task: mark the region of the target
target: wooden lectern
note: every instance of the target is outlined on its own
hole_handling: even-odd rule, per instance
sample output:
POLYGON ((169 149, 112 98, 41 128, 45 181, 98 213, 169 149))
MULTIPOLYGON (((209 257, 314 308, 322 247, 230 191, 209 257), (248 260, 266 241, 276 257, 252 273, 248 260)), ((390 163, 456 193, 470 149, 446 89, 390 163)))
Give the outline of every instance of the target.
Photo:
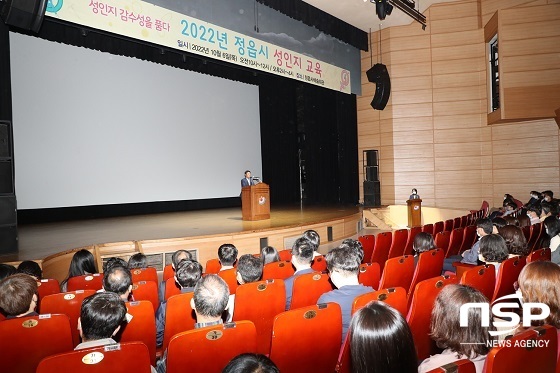
POLYGON ((421 220, 421 204, 422 200, 420 199, 409 199, 408 201, 407 199, 408 213, 408 226, 409 228, 421 226, 422 225, 421 220))
POLYGON ((242 188, 242 219, 252 221, 270 219, 270 199, 269 186, 263 182, 252 186, 247 186, 242 188))

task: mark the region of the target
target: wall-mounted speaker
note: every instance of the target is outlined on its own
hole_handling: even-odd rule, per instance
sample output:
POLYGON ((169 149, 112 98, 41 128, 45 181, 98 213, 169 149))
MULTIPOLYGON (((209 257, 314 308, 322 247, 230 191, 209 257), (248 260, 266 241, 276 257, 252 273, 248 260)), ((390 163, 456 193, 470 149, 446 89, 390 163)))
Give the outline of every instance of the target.
POLYGON ((26 30, 31 30, 37 33, 42 25, 48 0, 6 0, 0 10, 0 16, 6 24, 26 30))
POLYGON ((388 71, 386 66, 378 63, 369 69, 366 73, 369 82, 375 83, 376 87, 375 94, 371 103, 372 107, 377 110, 383 110, 386 106, 390 96, 391 87, 390 78, 388 71))
POLYGON ((364 206, 368 206, 377 207, 381 206, 380 185, 380 181, 363 181, 364 199, 364 206))

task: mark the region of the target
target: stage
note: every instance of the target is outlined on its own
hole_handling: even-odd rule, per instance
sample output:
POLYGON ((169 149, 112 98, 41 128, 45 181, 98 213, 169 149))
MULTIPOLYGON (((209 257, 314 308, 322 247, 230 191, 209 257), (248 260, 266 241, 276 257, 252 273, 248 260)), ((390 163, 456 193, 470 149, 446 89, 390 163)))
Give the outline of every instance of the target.
MULTIPOLYGON (((22 225, 18 226, 19 249, 17 253, 0 256, 0 262, 13 262, 25 260, 41 260, 55 254, 83 247, 131 241, 154 241, 179 238, 184 239, 210 238, 214 241, 223 235, 223 243, 232 238, 254 233, 260 236, 273 236, 277 231, 298 232, 304 227, 313 226, 319 231, 323 243, 327 243, 327 231, 331 226, 331 235, 334 240, 357 233, 357 229, 337 228, 341 221, 350 221, 354 227, 361 218, 361 206, 314 206, 304 207, 298 206, 271 207, 271 219, 259 221, 242 221, 240 208, 215 209, 132 216, 113 218, 61 222, 42 224, 22 225)), ((259 248, 251 247, 250 252, 259 248)), ((273 246, 274 241, 268 243, 273 246)))

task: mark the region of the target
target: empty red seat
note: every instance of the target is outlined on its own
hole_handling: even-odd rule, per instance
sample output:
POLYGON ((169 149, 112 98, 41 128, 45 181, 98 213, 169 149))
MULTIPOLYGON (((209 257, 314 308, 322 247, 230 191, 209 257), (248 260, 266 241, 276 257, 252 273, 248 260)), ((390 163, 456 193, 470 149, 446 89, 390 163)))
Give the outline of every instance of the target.
POLYGON ((158 278, 156 269, 152 267, 149 267, 145 268, 136 268, 131 270, 132 280, 133 284, 141 281, 152 281, 156 283, 157 285, 158 281, 158 278))
POLYGON ((215 258, 208 260, 205 267, 205 272, 203 273, 210 274, 218 274, 221 268, 221 264, 218 258, 215 258))
POLYGON ((418 233, 422 231, 422 227, 411 227, 409 233, 408 238, 405 249, 403 255, 412 255, 413 253, 413 245, 414 239, 418 233))
POLYGON ((375 236, 373 235, 363 235, 358 237, 359 242, 363 245, 362 246, 364 253, 364 257, 361 263, 365 263, 372 260, 371 259, 375 243, 375 236))
MULTIPOLYGON (((443 226, 443 231, 446 231, 451 232, 453 228, 454 220, 452 219, 446 219, 443 226)), ((435 233, 438 233, 436 230, 435 233)))
POLYGON ((380 266, 380 270, 383 271, 384 264, 388 258, 388 256, 392 241, 392 232, 381 232, 377 234, 373 251, 370 262, 373 263, 378 263, 380 266))
POLYGON ((286 249, 278 252, 281 261, 286 261, 290 262, 292 257, 291 249, 286 249))
POLYGON ((315 271, 322 272, 327 270, 327 264, 324 256, 322 255, 318 256, 315 256, 312 263, 311 268, 315 271))
POLYGON ((485 295, 488 300, 492 299, 495 287, 496 278, 495 269, 493 265, 480 265, 472 268, 464 272, 461 277, 460 284, 464 285, 468 285, 478 290, 485 295))
POLYGON ((458 255, 461 249, 462 243, 463 242, 464 228, 459 227, 452 230, 450 236, 448 247, 445 257, 447 258, 448 257, 458 255))
POLYGON ((172 277, 167 280, 166 279, 165 290, 164 299, 167 300, 172 296, 176 295, 181 294, 181 289, 179 285, 175 281, 174 277, 172 277))
POLYGON ((526 259, 527 263, 529 263, 535 261, 551 261, 551 249, 549 248, 543 248, 535 250, 528 255, 526 259))
POLYGON ((281 279, 283 280, 291 276, 296 272, 292 265, 290 261, 280 261, 278 262, 274 262, 264 265, 263 270, 262 280, 277 279, 281 279))
POLYGON ((405 250, 406 245, 408 238, 409 233, 408 229, 401 229, 393 232, 392 242, 388 257, 390 259, 396 257, 402 256, 405 250))
POLYGON ((132 294, 135 301, 139 301, 143 300, 145 301, 149 301, 152 306, 155 314, 159 305, 159 299, 157 283, 152 281, 141 281, 132 284, 132 294))
POLYGON ((132 342, 139 341, 145 344, 148 349, 151 365, 155 367, 156 359, 156 328, 154 311, 150 302, 142 300, 144 301, 126 302, 127 311, 133 318, 128 322, 123 324, 118 334, 118 340, 121 342, 132 342))
POLYGON ((389 305, 399 311, 405 318, 407 315, 407 294, 405 289, 401 287, 397 287, 395 288, 382 289, 371 293, 368 293, 357 296, 354 300, 352 308, 352 315, 361 308, 365 307, 370 301, 381 301, 389 305))
POLYGON ((434 229, 434 224, 424 224, 422 227, 422 232, 428 233, 432 235, 433 235, 434 229))
POLYGON ((60 286, 58 280, 54 279, 41 279, 41 280, 37 282, 39 299, 40 300, 46 296, 58 293, 60 293, 60 286))
POLYGON ((420 254, 415 270, 411 285, 408 292, 409 301, 411 297, 416 285, 420 282, 424 280, 439 276, 442 271, 444 256, 444 252, 440 249, 434 249, 420 254))
POLYGON ((464 228, 463 237, 463 241, 461 245, 461 249, 459 250, 459 254, 466 250, 471 249, 478 237, 476 231, 477 227, 474 225, 469 225, 464 228))
POLYGON ((67 291, 69 292, 79 290, 92 290, 96 291, 102 289, 103 285, 102 282, 103 278, 102 274, 97 273, 95 274, 90 274, 72 277, 68 279, 67 286, 67 291))
POLYGON ((493 302, 503 296, 515 293, 514 284, 517 280, 521 271, 526 263, 526 257, 512 257, 502 262, 499 267, 496 279, 496 285, 493 297, 491 301, 493 302))
POLYGON ((188 292, 186 293, 178 294, 170 297, 167 301, 166 307, 165 320, 164 337, 162 351, 166 350, 170 341, 173 336, 182 332, 194 329, 194 326, 196 322, 196 316, 194 311, 191 306, 191 300, 193 296, 193 292, 188 292))
POLYGON ((358 276, 359 283, 365 286, 369 286, 375 289, 379 289, 380 273, 380 267, 378 263, 366 263, 360 265, 358 276))
POLYGON ((449 247, 450 239, 450 231, 441 231, 436 234, 434 239, 435 241, 435 246, 443 251, 444 257, 447 252, 449 247))
POLYGON ((387 259, 379 285, 380 289, 397 287, 401 287, 405 289, 409 289, 414 273, 415 268, 414 265, 414 257, 410 255, 393 258, 388 260, 387 259))
POLYGON ((169 264, 164 267, 163 276, 163 282, 166 282, 169 278, 173 278, 175 276, 175 272, 171 264, 169 264))

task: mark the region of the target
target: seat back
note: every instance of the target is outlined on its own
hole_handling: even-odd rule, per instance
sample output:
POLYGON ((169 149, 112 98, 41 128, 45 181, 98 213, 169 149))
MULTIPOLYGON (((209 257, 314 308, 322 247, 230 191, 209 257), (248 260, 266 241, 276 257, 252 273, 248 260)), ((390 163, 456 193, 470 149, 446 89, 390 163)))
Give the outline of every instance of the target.
POLYGON ((204 273, 209 274, 218 274, 221 268, 221 264, 218 258, 215 258, 211 259, 206 262, 205 271, 204 273))
POLYGON ((463 241, 464 228, 458 227, 459 228, 455 228, 451 231, 448 248, 446 254, 446 258, 451 256, 458 255, 463 241))
POLYGON ((415 270, 411 285, 408 291, 409 299, 412 294, 415 287, 418 283, 424 280, 439 276, 441 274, 443 266, 444 254, 443 250, 439 249, 434 249, 420 254, 415 270))
POLYGON ((475 225, 469 225, 464 228, 463 237, 463 241, 461 245, 461 250, 460 248, 459 253, 461 253, 466 250, 470 249, 474 244, 475 243, 477 238, 476 229, 477 229, 475 225))
POLYGON ((465 215, 461 217, 460 227, 463 228, 467 226, 469 221, 469 216, 467 215, 465 215))
POLYGON ((523 234, 524 235, 527 242, 527 244, 530 240, 531 232, 531 225, 526 225, 521 227, 523 234))
POLYGON ((39 301, 45 297, 45 296, 60 293, 60 285, 57 279, 42 279, 37 282, 38 287, 38 291, 39 301))
POLYGON ((468 285, 480 291, 488 300, 492 299, 495 287, 496 276, 495 273, 495 269, 493 265, 481 265, 465 271, 462 275, 460 282, 460 284, 464 285, 468 285))
POLYGON ((450 284, 457 284, 459 280, 456 276, 439 276, 419 282, 414 289, 408 312, 406 319, 411 329, 417 353, 418 359, 420 361, 428 357, 436 351, 435 343, 430 336, 430 323, 432 310, 437 296, 443 287, 450 284))
POLYGON ((435 237, 436 234, 445 230, 447 230, 444 228, 449 228, 450 222, 452 226, 452 219, 451 221, 447 220, 448 221, 439 221, 434 223, 433 226, 433 236, 435 237))
POLYGON ((327 269, 327 264, 324 256, 322 255, 314 257, 311 267, 314 271, 321 272, 326 271, 327 269))
POLYGON ((291 310, 316 304, 321 295, 334 289, 329 279, 328 274, 316 272, 314 273, 309 273, 300 275, 295 277, 293 285, 292 296, 290 307, 291 310))
POLYGON ((171 264, 169 264, 164 267, 163 276, 163 282, 166 282, 169 278, 173 278, 175 276, 175 272, 171 264))
POLYGON ((193 296, 193 292, 186 293, 178 294, 168 298, 166 305, 165 322, 163 346, 163 351, 166 350, 172 337, 177 334, 193 329, 196 322, 196 316, 194 311, 191 306, 191 300, 193 296))
POLYGON ((242 353, 257 353, 257 336, 254 324, 246 320, 233 323, 228 323, 186 331, 175 335, 171 340, 167 349, 166 372, 171 373, 196 372, 220 373, 232 358, 242 353))
POLYGON ((364 307, 372 301, 381 301, 389 305, 401 313, 403 317, 407 317, 407 293, 405 289, 401 287, 394 288, 389 288, 383 289, 373 292, 360 295, 355 298, 352 307, 352 315, 358 310, 364 307))
POLYGON ((292 257, 292 250, 290 249, 284 249, 286 250, 281 250, 278 252, 281 261, 286 261, 290 262, 292 257))
POLYGON ((31 373, 35 372, 40 361, 44 358, 51 355, 72 350, 74 346, 72 340, 71 328, 69 318, 65 315, 54 314, 50 315, 45 315, 8 319, 0 322, 0 351, 2 351, 2 356, 1 363, 3 372, 31 373))
POLYGON ((447 252, 449 247, 450 239, 450 231, 440 231, 442 232, 438 232, 435 236, 435 244, 437 248, 442 250, 444 255, 444 257, 447 252))
POLYGON ((366 263, 360 265, 358 277, 359 283, 365 286, 369 286, 375 289, 379 289, 380 273, 380 267, 378 263, 366 263))
POLYGON ((514 284, 518 279, 520 273, 526 263, 526 257, 513 257, 503 261, 499 267, 496 279, 496 284, 492 302, 501 297, 506 295, 515 293, 514 284))
POLYGON ((181 294, 181 290, 180 286, 176 283, 174 276, 166 280, 164 298, 164 300, 168 300, 170 297, 176 295, 181 294))
POLYGON ((432 235, 433 235, 434 229, 434 224, 424 224, 422 227, 422 232, 428 233, 432 235))
POLYGON ((90 274, 72 277, 68 279, 67 286, 67 291, 70 292, 78 290, 92 290, 96 291, 102 289, 102 285, 103 275, 98 273, 94 274, 90 274))
POLYGON ((365 263, 371 260, 371 258, 375 244, 375 235, 363 235, 358 237, 359 242, 363 245, 362 246, 364 253, 364 257, 361 263, 365 263))
POLYGON ((406 245, 408 238, 409 233, 408 229, 401 229, 393 232, 392 242, 388 257, 390 259, 396 257, 402 256, 405 250, 406 245))
MULTIPOLYGON (((453 228, 454 220, 452 219, 448 219, 444 221, 443 231, 446 231, 451 232, 453 228)), ((437 233, 439 232, 434 232, 437 233)))
POLYGON ((486 217, 488 213, 489 207, 490 207, 489 204, 486 200, 483 200, 481 207, 481 216, 479 217, 486 217))
POLYGON ((462 219, 461 217, 457 217, 453 219, 453 229, 462 228, 462 219))
POLYGON ((556 365, 558 345, 557 336, 557 330, 553 327, 549 325, 533 328, 516 335, 509 339, 510 343, 505 346, 492 348, 487 356, 485 364, 485 372, 490 373, 513 372, 554 372, 558 370, 556 365))
POLYGON ((467 359, 461 359, 441 366, 441 367, 436 368, 429 371, 426 373, 444 373, 448 372, 461 373, 476 373, 476 369, 474 363, 467 359))
POLYGON ((334 371, 341 345, 342 319, 340 306, 335 303, 328 303, 305 307, 284 312, 276 316, 274 321, 270 357, 281 372, 299 373, 318 372, 330 372, 334 371))
POLYGON ((387 260, 383 271, 379 285, 379 289, 391 288, 396 287, 401 287, 405 289, 409 289, 414 273, 414 257, 410 255, 393 258, 387 260))
POLYGON ((143 300, 141 301, 127 302, 126 305, 128 314, 132 315, 132 319, 128 323, 124 323, 118 333, 117 340, 121 342, 132 342, 139 341, 145 344, 148 349, 151 365, 155 367, 156 359, 156 328, 154 311, 150 302, 143 300))
POLYGON ((287 278, 292 276, 295 272, 295 270, 292 265, 290 261, 280 261, 278 262, 274 262, 264 265, 263 270, 262 280, 276 279, 280 279, 284 280, 287 278))
POLYGON ((83 299, 96 293, 94 290, 78 290, 73 292, 60 293, 49 295, 43 298, 41 306, 42 312, 48 314, 65 314, 69 319, 74 347, 80 343, 81 339, 77 327, 83 299))
POLYGON ((237 269, 235 268, 231 268, 233 269, 229 269, 222 271, 218 272, 218 276, 222 278, 225 281, 229 288, 230 294, 235 294, 238 286, 237 277, 237 269))
POLYGON ((62 372, 83 373, 96 373, 100 372, 123 373, 133 372, 136 373, 151 373, 149 352, 146 346, 140 342, 128 342, 68 352, 48 357, 42 360, 37 369, 37 373, 58 373, 62 372))
POLYGON ((542 233, 545 230, 542 223, 537 223, 530 226, 530 238, 528 241, 528 246, 531 251, 532 251, 541 247, 539 247, 541 241, 542 233))
POLYGON ((412 255, 413 253, 413 247, 414 239, 417 234, 418 233, 422 231, 422 227, 411 227, 409 233, 408 238, 405 249, 403 255, 412 255))
POLYGON ((152 306, 155 314, 159 306, 159 302, 158 287, 156 282, 150 281, 141 281, 132 284, 132 294, 135 301, 149 301, 152 306))
POLYGON ((392 232, 381 232, 377 234, 373 251, 370 262, 373 263, 378 263, 380 266, 380 270, 383 271, 384 264, 388 258, 389 251, 392 243, 392 232))
POLYGON ((535 261, 551 261, 551 249, 549 248, 543 248, 535 250, 528 255, 526 259, 527 263, 529 263, 535 261))
POLYGON ((158 279, 157 271, 155 268, 151 267, 146 267, 148 268, 136 268, 131 270, 132 280, 133 284, 141 281, 152 281, 157 284, 159 282, 158 279))
POLYGON ((283 280, 277 279, 262 281, 240 285, 236 291, 233 321, 249 320, 253 322, 255 326, 257 334, 257 352, 263 354, 269 355, 274 317, 278 314, 285 311, 286 299, 285 288, 283 280))

